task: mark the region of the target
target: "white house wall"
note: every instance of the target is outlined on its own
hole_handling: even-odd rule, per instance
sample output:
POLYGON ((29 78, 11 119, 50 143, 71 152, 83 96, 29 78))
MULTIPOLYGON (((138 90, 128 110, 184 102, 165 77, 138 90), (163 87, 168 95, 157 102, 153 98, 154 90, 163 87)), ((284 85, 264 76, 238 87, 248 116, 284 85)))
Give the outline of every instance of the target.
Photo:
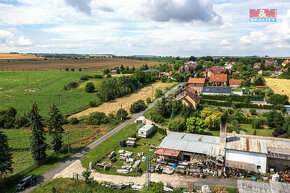
POLYGON ((225 160, 229 160, 234 161, 248 163, 254 164, 258 166, 261 166, 261 168, 259 171, 262 173, 266 173, 267 169, 267 155, 258 153, 247 152, 231 150, 226 150, 225 156, 225 160))

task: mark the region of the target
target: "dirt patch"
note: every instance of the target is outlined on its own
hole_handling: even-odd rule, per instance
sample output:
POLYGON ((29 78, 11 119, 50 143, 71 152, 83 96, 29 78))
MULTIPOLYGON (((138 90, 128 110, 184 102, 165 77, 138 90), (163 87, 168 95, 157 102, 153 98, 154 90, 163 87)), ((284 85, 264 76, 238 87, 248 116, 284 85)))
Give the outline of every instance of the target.
POLYGON ((35 92, 37 90, 33 89, 24 89, 25 92, 35 92))
POLYGON ((65 68, 70 68, 68 69, 74 68, 76 71, 80 68, 85 71, 89 70, 90 71, 97 71, 105 69, 106 67, 111 68, 119 67, 123 64, 126 68, 126 66, 138 68, 146 64, 149 66, 158 65, 162 62, 145 61, 125 59, 115 58, 97 58, 93 59, 74 59, 76 60, 68 59, 62 59, 64 60, 56 59, 52 59, 46 60, 42 59, 30 60, 14 60, 9 62, 6 60, 0 60, 0 71, 13 71, 11 70, 19 71, 48 71, 65 70, 65 68), (13 65, 10 64, 13 62, 13 65))
POLYGON ((93 112, 103 112, 108 115, 109 113, 113 113, 115 114, 121 107, 128 111, 128 113, 131 105, 131 104, 139 100, 143 100, 145 101, 148 97, 152 98, 152 89, 153 91, 153 97, 154 95, 155 89, 160 89, 164 91, 166 87, 170 87, 174 85, 176 83, 166 83, 159 82, 155 83, 151 86, 147 86, 139 90, 138 92, 125 97, 119 98, 112 101, 101 104, 100 106, 96 107, 89 108, 83 111, 73 115, 68 118, 75 117, 79 118, 81 117, 89 114, 93 112))

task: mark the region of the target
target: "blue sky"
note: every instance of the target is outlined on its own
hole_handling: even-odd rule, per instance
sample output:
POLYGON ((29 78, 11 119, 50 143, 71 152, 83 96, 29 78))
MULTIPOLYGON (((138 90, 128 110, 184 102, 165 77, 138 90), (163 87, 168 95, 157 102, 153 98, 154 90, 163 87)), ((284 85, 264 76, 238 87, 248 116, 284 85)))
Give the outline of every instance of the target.
POLYGON ((119 55, 130 55, 141 54, 171 56, 187 56, 220 55, 237 56, 250 55, 289 56, 290 50, 290 0, 271 1, 267 0, 216 0, 212 1, 204 0, 0 0, 0 52, 9 52, 13 51, 26 52, 67 53, 100 54, 108 53, 119 55), (279 20, 275 23, 249 23, 249 9, 265 9, 277 9, 279 20))

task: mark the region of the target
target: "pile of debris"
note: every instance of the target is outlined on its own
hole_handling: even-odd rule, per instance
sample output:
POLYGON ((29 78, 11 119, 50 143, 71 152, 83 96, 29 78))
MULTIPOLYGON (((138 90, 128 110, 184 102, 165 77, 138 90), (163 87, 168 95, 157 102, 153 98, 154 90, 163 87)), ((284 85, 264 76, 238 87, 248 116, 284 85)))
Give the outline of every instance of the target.
POLYGON ((133 147, 137 144, 136 143, 137 138, 128 138, 127 142, 126 143, 127 146, 133 147))
MULTIPOLYGON (((123 150, 119 150, 118 153, 120 153, 120 160, 125 161, 122 167, 116 171, 119 173, 127 173, 132 172, 140 165, 141 161, 143 161, 144 155, 143 157, 144 153, 143 152, 139 153, 138 153, 137 157, 140 158, 142 155, 142 159, 140 160, 135 160, 135 157, 133 157, 133 152, 127 151, 126 152, 123 150)), ((145 159, 146 161, 146 158, 145 159)))

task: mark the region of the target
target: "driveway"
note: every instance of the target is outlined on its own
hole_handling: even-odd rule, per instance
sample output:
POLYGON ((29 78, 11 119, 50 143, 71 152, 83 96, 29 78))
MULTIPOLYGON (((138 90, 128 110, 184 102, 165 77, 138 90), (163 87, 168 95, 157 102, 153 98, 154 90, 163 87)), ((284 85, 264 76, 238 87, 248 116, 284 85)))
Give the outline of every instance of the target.
MULTIPOLYGON (((76 160, 80 160, 81 159, 91 150, 97 146, 117 132, 128 125, 135 121, 138 117, 143 116, 145 112, 151 109, 161 98, 159 98, 149 105, 146 110, 143 111, 139 113, 137 113, 131 116, 131 118, 121 124, 95 141, 90 144, 81 150, 77 153, 69 157, 62 162, 45 173, 39 177, 38 176, 38 181, 35 185, 28 188, 24 191, 22 192, 29 192, 35 188, 36 187, 50 180, 57 174, 64 170, 66 168, 73 164, 76 160)), ((184 83, 180 83, 165 94, 166 98, 170 93, 172 93, 177 90, 179 86, 183 84, 184 83)))

